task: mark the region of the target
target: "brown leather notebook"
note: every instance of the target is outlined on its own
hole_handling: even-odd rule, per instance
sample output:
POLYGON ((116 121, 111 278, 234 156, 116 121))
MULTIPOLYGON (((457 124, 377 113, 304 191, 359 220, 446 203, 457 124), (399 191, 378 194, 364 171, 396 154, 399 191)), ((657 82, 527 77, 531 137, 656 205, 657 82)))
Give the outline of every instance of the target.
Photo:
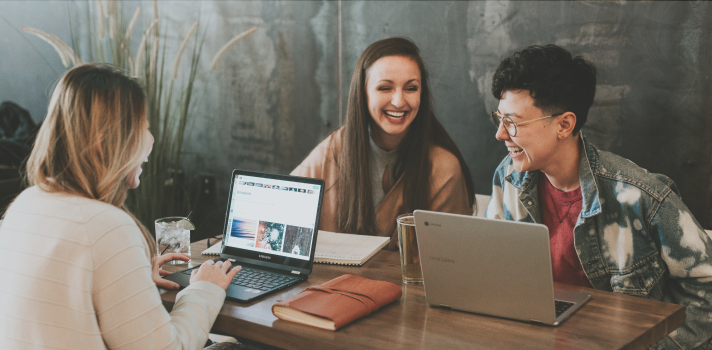
POLYGON ((275 316, 281 319, 308 325, 329 330, 335 330, 359 318, 367 315, 400 298, 402 294, 401 288, 397 285, 389 282, 373 280, 354 275, 345 274, 322 284, 308 287, 297 295, 273 305, 271 310, 275 316))

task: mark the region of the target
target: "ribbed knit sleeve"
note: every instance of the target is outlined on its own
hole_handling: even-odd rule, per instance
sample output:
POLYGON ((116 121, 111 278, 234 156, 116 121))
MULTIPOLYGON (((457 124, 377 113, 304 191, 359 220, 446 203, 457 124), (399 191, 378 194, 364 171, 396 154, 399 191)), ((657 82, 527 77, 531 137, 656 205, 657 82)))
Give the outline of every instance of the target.
POLYGON ((141 349, 199 349, 205 344, 210 329, 224 301, 225 293, 220 287, 208 282, 198 282, 180 292, 171 315, 163 307, 158 290, 151 278, 151 267, 147 253, 147 246, 138 227, 128 215, 119 209, 101 202, 59 194, 50 194, 32 187, 21 195, 9 210, 0 232, 0 276, 4 282, 0 288, 0 348, 49 348, 72 349, 82 348, 141 349))

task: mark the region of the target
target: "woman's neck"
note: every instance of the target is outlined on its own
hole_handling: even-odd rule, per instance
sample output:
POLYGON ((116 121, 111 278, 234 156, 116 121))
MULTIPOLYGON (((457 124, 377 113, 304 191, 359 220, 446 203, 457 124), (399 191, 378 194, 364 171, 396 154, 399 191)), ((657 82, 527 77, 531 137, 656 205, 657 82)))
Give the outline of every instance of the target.
POLYGON ((369 129, 370 129, 370 135, 373 140, 377 146, 386 151, 390 151, 394 150, 398 147, 405 136, 406 132, 398 135, 392 135, 387 133, 377 126, 371 125, 369 129))

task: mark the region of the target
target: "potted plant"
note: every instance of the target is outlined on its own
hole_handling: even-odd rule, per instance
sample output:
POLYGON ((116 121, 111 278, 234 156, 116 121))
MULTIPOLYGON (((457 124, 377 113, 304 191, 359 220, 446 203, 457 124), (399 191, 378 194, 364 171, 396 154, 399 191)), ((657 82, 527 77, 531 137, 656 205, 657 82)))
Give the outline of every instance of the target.
MULTIPOLYGON (((199 21, 194 22, 182 37, 175 53, 169 52, 169 37, 160 33, 170 30, 159 15, 158 1, 154 0, 152 16, 143 29, 140 43, 133 54, 130 43, 141 14, 141 8, 137 7, 133 15, 128 21, 121 14, 122 1, 95 0, 88 10, 92 12, 88 38, 78 38, 73 24, 73 48, 54 35, 27 26, 23 30, 44 40, 53 47, 66 67, 78 65, 85 61, 110 63, 123 68, 132 75, 138 77, 143 82, 147 97, 147 112, 151 132, 156 140, 141 177, 141 186, 129 193, 126 204, 143 224, 153 232, 153 221, 160 217, 189 214, 191 207, 190 198, 182 177, 181 159, 184 136, 189 118, 195 78, 201 57, 206 31, 201 32, 199 21), (181 62, 186 53, 190 61, 188 70, 181 73, 181 62), (88 40, 90 52, 82 56, 79 43, 88 40), (192 51, 188 48, 193 42, 192 51)), ((215 54, 209 66, 210 71, 215 70, 226 53, 240 41, 258 29, 253 27, 233 37, 215 54)))

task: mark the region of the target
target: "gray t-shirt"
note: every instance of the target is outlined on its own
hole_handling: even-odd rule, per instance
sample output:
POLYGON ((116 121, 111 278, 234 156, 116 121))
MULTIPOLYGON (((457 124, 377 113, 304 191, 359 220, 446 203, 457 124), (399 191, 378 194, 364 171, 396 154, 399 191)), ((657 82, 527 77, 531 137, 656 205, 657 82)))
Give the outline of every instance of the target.
POLYGON ((369 142, 370 146, 369 159, 370 176, 372 189, 372 196, 375 210, 379 205, 385 195, 382 184, 383 184, 383 177, 386 167, 388 167, 389 175, 389 189, 392 187, 396 179, 395 178, 394 172, 397 159, 397 149, 390 151, 386 151, 380 148, 369 134, 369 142))

